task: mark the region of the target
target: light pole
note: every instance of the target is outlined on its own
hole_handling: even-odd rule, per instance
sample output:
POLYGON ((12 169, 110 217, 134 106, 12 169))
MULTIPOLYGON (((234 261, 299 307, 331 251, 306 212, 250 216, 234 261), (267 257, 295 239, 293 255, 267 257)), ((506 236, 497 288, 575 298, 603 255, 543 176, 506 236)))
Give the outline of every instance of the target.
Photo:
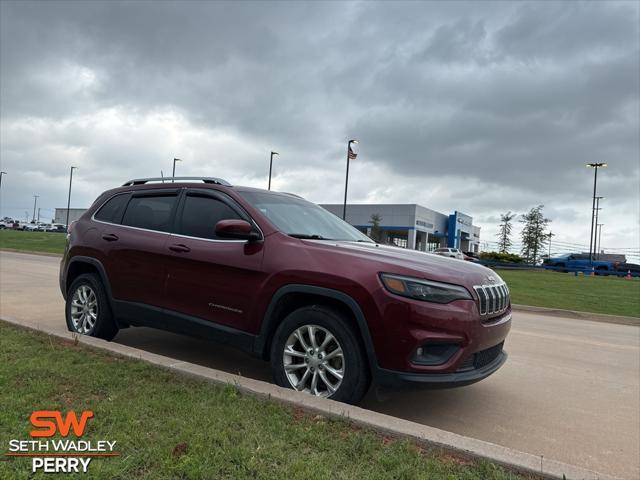
POLYGON ((599 205, 600 200, 604 199, 606 197, 600 196, 596 196, 595 218, 595 229, 594 233, 593 244, 594 258, 596 258, 597 247, 598 227, 598 222, 599 212, 600 208, 599 205))
POLYGON ((36 210, 37 200, 39 197, 39 195, 33 195, 34 199, 34 205, 33 210, 32 223, 35 223, 36 219, 36 210))
POLYGON ((598 249, 597 247, 598 254, 598 258, 600 258, 601 248, 601 242, 602 226, 605 224, 597 224, 598 230, 598 249))
POLYGON ((68 233, 69 229, 69 222, 70 204, 70 200, 72 184, 73 170, 79 168, 71 165, 70 170, 70 177, 69 184, 68 197, 68 201, 66 215, 66 220, 65 227, 68 233))
POLYGON ((7 174, 8 173, 4 171, 0 171, 0 188, 1 186, 2 180, 2 176, 7 174))
POLYGON ((598 168, 603 168, 607 167, 607 163, 602 162, 598 163, 589 163, 585 165, 590 168, 594 168, 594 184, 593 191, 592 214, 591 223, 590 242, 589 257, 591 266, 593 261, 593 254, 594 226, 594 220, 597 186, 597 174, 598 168))
POLYGON ((172 180, 172 184, 175 180, 175 172, 176 162, 182 161, 181 159, 175 158, 173 160, 172 180))
POLYGON ((277 152, 271 151, 270 154, 270 164, 269 173, 268 186, 268 190, 270 190, 271 184, 272 173, 272 169, 273 159, 274 155, 279 155, 279 153, 277 152))
POLYGON ((552 231, 549 231, 548 237, 549 239, 549 243, 548 258, 551 258, 551 241, 553 236, 555 236, 552 231))
POLYGON ((359 143, 357 139, 351 139, 348 141, 347 160, 346 172, 345 183, 345 188, 343 208, 343 212, 342 219, 346 221, 346 210, 347 198, 348 184, 349 168, 350 160, 356 158, 357 154, 352 151, 351 146, 353 144, 357 144, 359 143))

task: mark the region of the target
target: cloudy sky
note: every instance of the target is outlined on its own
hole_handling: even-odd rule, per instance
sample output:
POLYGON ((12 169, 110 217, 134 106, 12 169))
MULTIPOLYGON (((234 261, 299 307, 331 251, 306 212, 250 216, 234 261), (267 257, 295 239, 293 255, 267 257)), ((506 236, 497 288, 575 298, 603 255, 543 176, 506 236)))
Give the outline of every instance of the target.
POLYGON ((177 174, 222 176, 234 184, 266 187, 269 150, 281 152, 274 166, 274 188, 300 194, 317 203, 341 203, 343 192, 346 139, 360 138, 358 159, 352 163, 349 197, 351 202, 416 203, 447 213, 457 210, 470 214, 482 228, 482 240, 494 241, 499 214, 508 210, 520 213, 541 202, 559 241, 588 246, 593 173, 584 163, 604 160, 610 166, 599 175, 599 194, 606 197, 602 204, 603 247, 640 249, 640 7, 638 2, 348 2, 56 2, 0 2, 0 157, 3 177, 0 214, 22 218, 33 209, 33 194, 38 194, 43 218, 51 217, 54 208, 66 205, 69 166, 77 165, 71 206, 87 207, 100 192, 132 178, 170 173, 173 156, 181 158, 177 174))

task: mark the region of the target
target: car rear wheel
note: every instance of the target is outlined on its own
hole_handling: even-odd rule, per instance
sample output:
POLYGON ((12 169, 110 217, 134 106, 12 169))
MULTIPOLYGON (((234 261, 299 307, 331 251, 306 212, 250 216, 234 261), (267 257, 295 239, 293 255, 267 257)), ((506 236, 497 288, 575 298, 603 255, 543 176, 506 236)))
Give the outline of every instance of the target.
POLYGON ((366 392, 370 384, 369 373, 365 355, 357 336, 347 318, 339 312, 324 306, 310 306, 298 309, 287 316, 277 329, 271 347, 271 364, 275 380, 278 385, 307 393, 312 395, 349 403, 358 403, 366 392))
POLYGON ((65 309, 67 326, 70 331, 107 340, 112 340, 118 332, 111 310, 105 290, 100 277, 94 274, 84 274, 77 277, 72 283, 67 294, 66 305, 65 309))

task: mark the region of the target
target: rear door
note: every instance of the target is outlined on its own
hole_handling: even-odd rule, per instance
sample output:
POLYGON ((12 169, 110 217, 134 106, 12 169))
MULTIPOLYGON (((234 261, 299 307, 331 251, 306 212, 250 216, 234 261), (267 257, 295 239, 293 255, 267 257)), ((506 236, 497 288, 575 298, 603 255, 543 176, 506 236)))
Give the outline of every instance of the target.
POLYGON ((169 264, 166 294, 169 309, 197 318, 247 331, 251 330, 251 310, 254 305, 254 297, 265 277, 262 269, 264 249, 263 241, 251 242, 218 238, 215 234, 215 226, 218 221, 226 219, 243 219, 255 224, 244 210, 235 201, 225 194, 213 190, 196 188, 186 190, 180 203, 175 224, 175 232, 170 236, 167 247, 173 258, 169 264))
POLYGON ((103 224, 100 234, 104 255, 104 262, 110 282, 114 299, 153 306, 162 307, 167 265, 171 252, 165 248, 175 216, 178 200, 179 189, 156 189, 123 194, 121 199, 114 198, 108 202, 97 212, 94 219, 103 224))

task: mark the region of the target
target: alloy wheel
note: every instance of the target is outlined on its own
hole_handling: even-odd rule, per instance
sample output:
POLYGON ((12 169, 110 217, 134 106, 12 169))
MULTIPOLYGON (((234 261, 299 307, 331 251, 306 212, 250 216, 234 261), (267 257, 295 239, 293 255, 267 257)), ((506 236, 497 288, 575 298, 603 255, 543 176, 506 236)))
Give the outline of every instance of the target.
POLYGON ((285 373, 293 389, 322 397, 330 397, 340 388, 345 372, 344 356, 342 348, 335 336, 329 330, 317 325, 305 325, 296 329, 288 338, 284 346, 283 359, 285 373))
POLYGON ((82 334, 87 334, 92 331, 97 320, 98 312, 98 306, 97 297, 93 289, 88 285, 84 284, 79 286, 75 291, 72 297, 70 314, 73 326, 75 331, 82 334))

